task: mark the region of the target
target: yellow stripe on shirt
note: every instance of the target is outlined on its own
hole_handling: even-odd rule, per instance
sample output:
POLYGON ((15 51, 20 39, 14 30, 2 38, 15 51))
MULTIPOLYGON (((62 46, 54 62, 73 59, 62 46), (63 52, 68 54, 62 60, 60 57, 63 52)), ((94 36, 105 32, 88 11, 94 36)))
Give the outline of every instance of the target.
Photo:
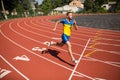
POLYGON ((70 36, 71 34, 71 25, 67 24, 64 24, 64 34, 67 34, 65 35, 70 36))

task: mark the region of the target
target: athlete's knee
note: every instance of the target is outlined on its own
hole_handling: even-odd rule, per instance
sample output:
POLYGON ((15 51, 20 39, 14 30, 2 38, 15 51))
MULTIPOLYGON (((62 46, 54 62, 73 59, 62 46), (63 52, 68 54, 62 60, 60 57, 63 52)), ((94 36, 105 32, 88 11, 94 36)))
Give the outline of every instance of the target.
POLYGON ((65 44, 62 43, 58 43, 56 44, 61 47, 65 44))

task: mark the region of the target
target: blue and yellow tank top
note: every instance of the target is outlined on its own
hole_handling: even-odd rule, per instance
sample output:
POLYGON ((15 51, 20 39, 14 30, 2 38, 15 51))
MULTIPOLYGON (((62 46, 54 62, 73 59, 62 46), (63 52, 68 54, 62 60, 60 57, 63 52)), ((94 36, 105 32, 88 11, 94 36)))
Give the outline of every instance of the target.
POLYGON ((71 34, 71 27, 73 26, 74 22, 73 20, 68 21, 67 19, 61 19, 60 22, 63 23, 63 33, 67 35, 68 36, 72 35, 71 34))

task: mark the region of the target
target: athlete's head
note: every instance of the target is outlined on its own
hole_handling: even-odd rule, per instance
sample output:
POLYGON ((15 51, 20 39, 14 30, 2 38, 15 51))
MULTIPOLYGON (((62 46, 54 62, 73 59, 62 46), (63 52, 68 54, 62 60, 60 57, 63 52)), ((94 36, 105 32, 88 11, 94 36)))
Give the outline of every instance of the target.
POLYGON ((72 12, 67 12, 66 14, 68 19, 72 19, 72 12))

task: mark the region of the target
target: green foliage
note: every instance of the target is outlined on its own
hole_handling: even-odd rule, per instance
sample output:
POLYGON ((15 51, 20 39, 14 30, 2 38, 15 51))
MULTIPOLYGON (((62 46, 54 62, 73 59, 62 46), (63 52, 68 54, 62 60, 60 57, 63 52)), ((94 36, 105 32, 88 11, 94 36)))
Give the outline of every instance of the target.
MULTIPOLYGON (((7 10, 10 12, 16 7, 19 2, 19 0, 3 0, 4 6, 6 11, 7 10)), ((0 2, 0 10, 2 10, 1 1, 0 2)))
POLYGON ((108 2, 108 0, 95 0, 94 2, 96 6, 97 4, 100 8, 103 4, 107 4, 108 2))
POLYGON ((92 9, 94 4, 93 0, 85 0, 84 4, 86 12, 87 11, 93 10, 92 9))
POLYGON ((84 7, 85 5, 85 11, 88 12, 107 12, 105 11, 104 10, 104 9, 100 7, 105 3, 107 3, 108 0, 85 0, 84 7))
POLYGON ((34 5, 36 9, 35 11, 38 12, 39 10, 39 5, 37 1, 34 5))
POLYGON ((118 2, 116 6, 115 11, 116 12, 120 13, 120 2, 118 2))
POLYGON ((51 0, 43 0, 43 4, 45 4, 41 6, 41 11, 43 11, 45 15, 49 13, 50 12, 52 7, 51 2, 51 0))
POLYGON ((0 14, 0 20, 3 20, 4 18, 3 14, 1 12, 0 14))
POLYGON ((17 11, 19 16, 22 16, 23 12, 23 8, 19 3, 17 7, 16 6, 16 11, 17 11))
POLYGON ((40 5, 41 11, 43 11, 45 15, 47 14, 52 10, 57 7, 61 7, 62 6, 67 5, 73 0, 43 0, 42 5, 40 5))
POLYGON ((107 13, 108 11, 103 8, 99 8, 98 12, 101 13, 107 13))
MULTIPOLYGON (((6 11, 7 9, 9 12, 14 11, 12 10, 16 8, 21 11, 18 12, 22 11, 19 9, 22 8, 25 10, 29 10, 31 8, 30 1, 28 0, 3 0, 4 6, 6 11)), ((2 10, 1 1, 0 2, 0 10, 2 10)))
POLYGON ((30 10, 31 9, 31 5, 30 0, 19 0, 23 2, 21 3, 20 3, 24 10, 30 10))

